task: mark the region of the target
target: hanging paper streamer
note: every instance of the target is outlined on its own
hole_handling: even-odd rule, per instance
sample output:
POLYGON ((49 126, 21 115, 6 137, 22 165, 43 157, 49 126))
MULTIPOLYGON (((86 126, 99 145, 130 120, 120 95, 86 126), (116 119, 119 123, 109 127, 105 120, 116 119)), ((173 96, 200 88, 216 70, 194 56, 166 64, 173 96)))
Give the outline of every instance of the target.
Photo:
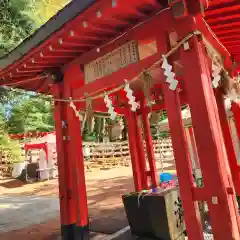
POLYGON ((112 102, 112 101, 107 94, 106 94, 104 98, 104 101, 108 110, 109 115, 110 113, 110 118, 111 120, 115 120, 115 119, 117 115, 117 114, 114 109, 112 102))
POLYGON ((81 133, 82 134, 84 129, 87 116, 87 113, 85 112, 83 117, 78 110, 77 110, 75 105, 72 100, 71 102, 70 102, 70 107, 74 110, 75 116, 78 117, 79 121, 82 122, 81 133))
POLYGON ((169 89, 174 91, 174 89, 175 91, 178 85, 178 80, 175 79, 175 74, 176 73, 172 72, 172 66, 168 63, 167 59, 163 54, 163 59, 162 68, 165 70, 164 75, 167 77, 166 82, 169 83, 169 89))
POLYGON ((131 110, 134 112, 136 112, 136 111, 138 107, 138 103, 134 100, 137 99, 133 96, 133 92, 130 87, 129 83, 127 83, 127 80, 124 88, 124 92, 125 91, 127 95, 126 95, 129 101, 128 100, 128 104, 131 106, 131 110))
POLYGON ((82 121, 82 116, 78 110, 77 109, 74 103, 73 102, 72 100, 70 103, 70 106, 73 110, 75 114, 75 116, 79 118, 79 121, 82 121))
POLYGON ((225 98, 224 100, 224 104, 226 111, 232 110, 231 109, 231 107, 232 103, 230 98, 225 98))
POLYGON ((216 89, 219 85, 219 83, 221 79, 221 74, 220 76, 221 70, 221 68, 219 67, 217 67, 213 65, 212 72, 213 81, 212 82, 214 88, 216 89))

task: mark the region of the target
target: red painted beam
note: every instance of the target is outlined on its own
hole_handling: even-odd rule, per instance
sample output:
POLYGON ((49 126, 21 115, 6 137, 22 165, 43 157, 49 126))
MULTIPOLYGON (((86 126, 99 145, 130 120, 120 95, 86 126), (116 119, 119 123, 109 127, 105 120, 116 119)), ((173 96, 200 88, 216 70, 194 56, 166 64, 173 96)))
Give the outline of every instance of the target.
POLYGON ((231 3, 222 7, 218 5, 216 9, 217 10, 210 10, 211 6, 205 11, 205 19, 208 21, 214 21, 214 19, 222 18, 230 16, 232 13, 232 15, 239 14, 239 9, 240 9, 239 5, 240 4, 235 2, 234 0, 235 4, 231 3))
POLYGON ((89 95, 93 94, 97 94, 105 91, 106 89, 113 88, 120 85, 125 83, 125 79, 129 79, 130 80, 132 79, 142 72, 142 69, 146 69, 153 65, 153 64, 161 58, 160 54, 156 54, 152 56, 137 62, 137 63, 132 64, 127 67, 121 69, 117 72, 113 73, 110 75, 103 78, 99 79, 92 83, 90 83, 84 86, 84 88, 74 90, 74 98, 80 98, 84 97, 84 93, 88 93, 89 95), (114 82, 111 80, 114 79, 114 82))
POLYGON ((6 82, 3 80, 4 81, 0 81, 0 86, 4 86, 15 87, 21 85, 29 84, 29 83, 33 82, 46 80, 48 78, 45 76, 36 76, 38 77, 28 78, 21 78, 17 80, 15 80, 9 83, 10 82, 6 82))
POLYGON ((214 14, 218 13, 222 13, 224 10, 225 9, 234 7, 232 8, 234 8, 240 5, 237 4, 239 3, 238 0, 214 0, 216 1, 211 1, 209 7, 207 8, 206 15, 214 14))
MULTIPOLYGON (((63 61, 73 59, 75 57, 74 54, 74 53, 71 55, 63 55, 65 54, 60 55, 59 53, 55 53, 50 55, 44 55, 42 58, 43 63, 44 61, 47 62, 54 62, 54 63, 58 62, 58 61, 60 58, 62 63, 62 60, 65 60, 63 61)), ((35 63, 40 63, 38 62, 37 62, 35 63)))
POLYGON ((221 33, 222 32, 226 30, 233 29, 233 28, 236 29, 234 28, 238 29, 240 26, 240 22, 231 22, 224 24, 220 25, 212 26, 212 29, 216 31, 217 34, 219 29, 221 33))
POLYGON ((222 41, 222 42, 224 45, 225 46, 229 48, 230 47, 238 48, 240 45, 240 37, 239 39, 235 38, 237 40, 227 41, 222 41))
POLYGON ((240 31, 238 32, 233 33, 229 34, 225 35, 227 36, 222 36, 218 35, 218 36, 221 41, 221 42, 230 41, 235 41, 236 39, 240 39, 240 31))
POLYGON ((233 22, 240 22, 240 9, 239 9, 237 14, 230 13, 230 15, 229 16, 225 16, 216 18, 211 19, 213 18, 207 20, 208 24, 212 27, 219 26, 232 23, 233 22))
POLYGON ((209 30, 208 25, 206 25, 204 21, 203 21, 201 17, 196 17, 195 19, 196 23, 193 25, 195 25, 195 29, 197 29, 201 31, 211 45, 223 56, 225 56, 225 60, 224 64, 226 69, 232 69, 232 61, 231 57, 228 53, 217 41, 213 33, 209 30))

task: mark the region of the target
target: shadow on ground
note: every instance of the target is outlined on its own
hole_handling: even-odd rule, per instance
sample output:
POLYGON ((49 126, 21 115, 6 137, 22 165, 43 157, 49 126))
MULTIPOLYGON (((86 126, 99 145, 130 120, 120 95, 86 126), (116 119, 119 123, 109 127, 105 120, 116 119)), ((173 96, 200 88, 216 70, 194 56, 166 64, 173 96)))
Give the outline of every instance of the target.
MULTIPOLYGON (((130 176, 130 169, 126 168, 113 171, 109 170, 102 173, 96 173, 98 174, 102 174, 102 179, 95 176, 95 172, 92 178, 87 177, 87 189, 89 214, 90 230, 98 234, 112 234, 118 231, 128 225, 128 223, 122 201, 122 195, 134 191, 132 175, 130 176), (112 177, 116 171, 118 173, 118 177, 112 177), (126 175, 125 171, 129 171, 126 175)), ((0 234, 0 240, 10 240, 16 238, 20 240, 26 239, 31 240, 56 240, 60 235, 60 224, 59 217, 48 217, 43 220, 42 219, 40 224, 36 224, 33 218, 36 218, 37 212, 35 215, 28 213, 30 212, 26 205, 24 209, 24 218, 33 223, 25 226, 13 229, 7 233, 0 234)), ((58 204, 58 187, 57 180, 52 180, 45 183, 38 183, 24 186, 23 189, 18 188, 18 192, 13 192, 9 190, 10 192, 3 195, 3 197, 9 197, 13 196, 22 197, 27 194, 31 198, 44 198, 44 196, 50 196, 56 200, 56 204, 58 204)), ((13 217, 21 212, 21 205, 18 210, 7 208, 2 212, 1 217, 9 212, 14 211, 13 217)), ((35 207, 38 212, 43 210, 37 206, 37 200, 35 207)), ((44 207, 45 211, 50 206, 49 212, 52 212, 50 205, 44 207)), ((165 169, 174 169, 174 166, 170 166, 165 169)), ((174 161, 170 160, 168 165, 171 165, 174 161)), ((11 218, 8 223, 11 224, 11 218)), ((2 228, 4 228, 4 222, 3 224, 2 228)), ((0 227, 0 233, 1 231, 1 225, 0 227)))
POLYGON ((106 234, 112 234, 118 231, 128 225, 128 222, 125 213, 122 201, 122 195, 134 190, 132 180, 132 178, 119 177, 111 179, 101 181, 101 186, 95 186, 89 180, 88 185, 88 201, 89 207, 90 225, 90 229, 94 232, 100 232, 106 234))
POLYGON ((17 188, 21 187, 25 185, 23 182, 16 179, 11 179, 13 180, 9 180, 5 182, 5 181, 0 183, 0 187, 11 189, 13 188, 17 188))
MULTIPOLYGON (((102 181, 90 180, 87 181, 90 227, 91 231, 97 233, 112 234, 128 225, 121 199, 122 195, 133 190, 132 177, 118 177, 102 181)), ((18 240, 25 239, 31 240, 54 239, 59 235, 60 223, 58 217, 50 217, 41 221, 38 215, 43 209, 43 207, 38 206, 36 199, 45 197, 35 195, 37 192, 41 192, 41 190, 45 190, 46 186, 42 185, 39 188, 34 190, 34 196, 28 196, 29 202, 25 204, 20 204, 22 199, 27 197, 25 196, 18 196, 17 198, 18 206, 15 201, 15 205, 18 209, 13 209, 14 202, 10 199, 17 196, 15 195, 2 196, 2 204, 6 205, 9 201, 9 205, 2 209, 1 214, 1 222, 0 231, 1 233, 1 228, 4 229, 4 225, 13 224, 15 221, 14 229, 6 233, 0 234, 0 239, 3 240, 18 238, 18 240), (40 220, 40 222, 36 224, 23 226, 21 223, 17 228, 17 221, 21 221, 21 217, 26 220, 26 224, 30 222, 35 223, 34 218, 40 220), (4 216, 9 215, 10 211, 13 219, 4 216), (32 209, 36 210, 34 215, 32 209), (35 208, 32 204, 36 203, 35 208), (31 205, 30 209, 27 208, 31 205)), ((45 204, 44 209, 46 212, 51 212, 51 208, 47 211, 47 207, 51 207, 51 204, 45 204)), ((53 185, 50 184, 50 188, 54 191, 53 185)), ((56 195, 55 199, 57 199, 56 195)))

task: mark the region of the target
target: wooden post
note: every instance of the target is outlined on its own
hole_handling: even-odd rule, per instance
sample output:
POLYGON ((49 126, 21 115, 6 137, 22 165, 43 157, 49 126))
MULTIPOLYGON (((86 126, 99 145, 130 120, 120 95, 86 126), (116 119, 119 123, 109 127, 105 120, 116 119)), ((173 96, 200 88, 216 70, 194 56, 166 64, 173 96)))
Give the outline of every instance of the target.
POLYGON ((230 127, 232 136, 234 143, 234 148, 235 150, 238 163, 239 165, 240 155, 240 143, 236 127, 235 120, 233 117, 230 117, 229 122, 230 127))
POLYGON ((199 159, 198 157, 196 143, 194 134, 193 127, 189 127, 191 128, 187 128, 189 129, 189 133, 191 141, 193 153, 194 158, 195 162, 196 169, 200 169, 199 159))
MULTIPOLYGON (((70 154, 72 164, 71 168, 73 169, 74 183, 76 203, 76 240, 85 240, 89 239, 89 230, 88 211, 85 176, 84 160, 83 151, 83 146, 81 132, 81 123, 79 119, 75 114, 73 109, 71 108, 69 103, 67 103, 67 110, 68 124, 70 147, 71 150, 69 154, 70 154)), ((67 91, 68 99, 71 95, 71 89, 69 85, 67 91)))
POLYGON ((231 171, 235 190, 238 196, 240 196, 240 173, 239 171, 240 169, 238 165, 236 154, 234 147, 234 144, 232 139, 231 132, 228 120, 228 117, 225 109, 223 96, 222 95, 220 91, 216 91, 216 97, 220 119, 220 121, 224 137, 224 140, 227 153, 228 157, 229 164, 231 171))
MULTIPOLYGON (((204 239, 198 205, 193 196, 193 192, 194 184, 191 166, 191 162, 185 133, 184 126, 182 119, 181 109, 181 105, 179 97, 179 92, 170 90, 168 82, 163 84, 164 98, 165 104, 167 111, 169 124, 176 167, 178 179, 179 179, 180 193, 183 205, 184 211, 185 222, 188 235, 188 239, 193 240, 202 240, 204 239)), ((169 50, 169 38, 168 34, 165 35, 161 34, 157 38, 157 43, 159 55, 165 53, 169 50)))
MULTIPOLYGON (((70 240, 75 239, 75 234, 76 212, 76 204, 75 199, 73 193, 73 177, 72 179, 73 174, 72 169, 73 171, 72 165, 71 158, 69 158, 70 151, 68 141, 67 139, 68 135, 66 121, 67 120, 66 113, 66 103, 59 102, 55 102, 54 114, 56 134, 57 157, 58 163, 59 185, 60 210, 61 220, 61 227, 63 240, 70 240)), ((60 99, 60 98, 64 97, 63 88, 63 84, 55 84, 53 87, 53 94, 56 98, 60 99)))
POLYGON ((146 148, 148 159, 150 170, 151 182, 151 186, 152 188, 156 188, 158 185, 157 173, 155 156, 154 151, 151 132, 149 119, 148 116, 148 110, 145 104, 147 103, 143 100, 141 102, 141 110, 143 126, 145 142, 146 142, 146 148))
POLYGON ((240 103, 234 102, 232 102, 232 106, 231 109, 233 113, 235 122, 235 124, 238 136, 239 142, 240 140, 240 103))
POLYGON ((185 128, 185 131, 187 142, 188 147, 191 161, 192 166, 192 170, 194 171, 195 174, 196 166, 196 159, 194 153, 193 145, 192 140, 190 135, 190 131, 189 128, 185 128))
POLYGON ((191 162, 189 154, 183 121, 182 122, 181 108, 179 96, 179 92, 170 90, 169 91, 168 84, 164 84, 164 95, 165 103, 167 111, 169 124, 174 152, 177 174, 179 180, 180 188, 180 193, 183 205, 186 226, 189 239, 200 240, 204 240, 202 227, 200 221, 200 217, 197 203, 194 199, 192 190, 194 185, 191 167, 191 162))
POLYGON ((142 131, 142 127, 140 125, 140 120, 141 120, 139 116, 137 116, 137 113, 134 113, 134 125, 136 134, 135 135, 135 139, 137 146, 138 154, 138 158, 140 169, 142 185, 142 188, 146 190, 146 189, 150 188, 149 187, 147 176, 147 173, 146 158, 144 146, 143 141, 142 131))
MULTIPOLYGON (((195 189, 195 200, 203 200, 207 201, 210 214, 211 223, 214 235, 214 239, 218 240, 235 239, 240 239, 238 216, 234 196, 230 191, 233 187, 231 177, 231 175, 226 157, 223 140, 219 117, 217 111, 217 107, 212 86, 212 82, 207 61, 205 56, 206 52, 203 44, 197 37, 193 37, 189 42, 190 50, 186 51, 181 47, 181 59, 184 69, 184 84, 186 93, 188 97, 191 113, 200 164, 202 169, 204 186, 202 190, 195 189)), ((188 29, 188 25, 179 25, 178 29, 180 37, 188 29)), ((190 24, 195 24, 194 19, 190 24)))
POLYGON ((132 166, 133 176, 135 188, 135 191, 140 191, 143 189, 141 176, 140 169, 139 159, 136 141, 135 121, 136 120, 135 113, 131 112, 130 108, 125 117, 128 125, 127 129, 128 131, 128 137, 130 154, 132 166))

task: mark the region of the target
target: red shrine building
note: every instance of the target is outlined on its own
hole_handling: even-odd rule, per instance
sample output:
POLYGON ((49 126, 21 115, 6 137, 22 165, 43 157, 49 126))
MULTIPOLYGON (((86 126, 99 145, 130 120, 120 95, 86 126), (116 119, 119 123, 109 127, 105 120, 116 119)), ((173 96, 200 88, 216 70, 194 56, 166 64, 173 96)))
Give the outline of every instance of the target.
POLYGON ((148 114, 163 109, 167 111, 182 202, 184 210, 184 218, 189 240, 204 240, 197 201, 207 201, 214 238, 218 240, 240 240, 240 224, 236 197, 240 195, 240 170, 234 148, 224 103, 226 100, 230 101, 239 137, 240 137, 240 106, 238 102, 239 91, 240 49, 240 2, 236 0, 92 0, 74 0, 15 49, 0 60, 0 85, 34 91, 52 95, 55 103, 55 119, 58 159, 61 219, 63 239, 89 239, 89 227, 83 154, 80 150, 82 145, 81 128, 87 118, 94 112, 108 112, 112 120, 118 115, 125 116, 128 126, 128 135, 134 182, 136 193, 159 185, 157 175, 148 114), (199 188, 194 183, 190 158, 180 109, 183 104, 188 104, 190 109, 195 143, 203 178, 203 187, 199 188), (146 142, 146 154, 142 143, 146 142))

